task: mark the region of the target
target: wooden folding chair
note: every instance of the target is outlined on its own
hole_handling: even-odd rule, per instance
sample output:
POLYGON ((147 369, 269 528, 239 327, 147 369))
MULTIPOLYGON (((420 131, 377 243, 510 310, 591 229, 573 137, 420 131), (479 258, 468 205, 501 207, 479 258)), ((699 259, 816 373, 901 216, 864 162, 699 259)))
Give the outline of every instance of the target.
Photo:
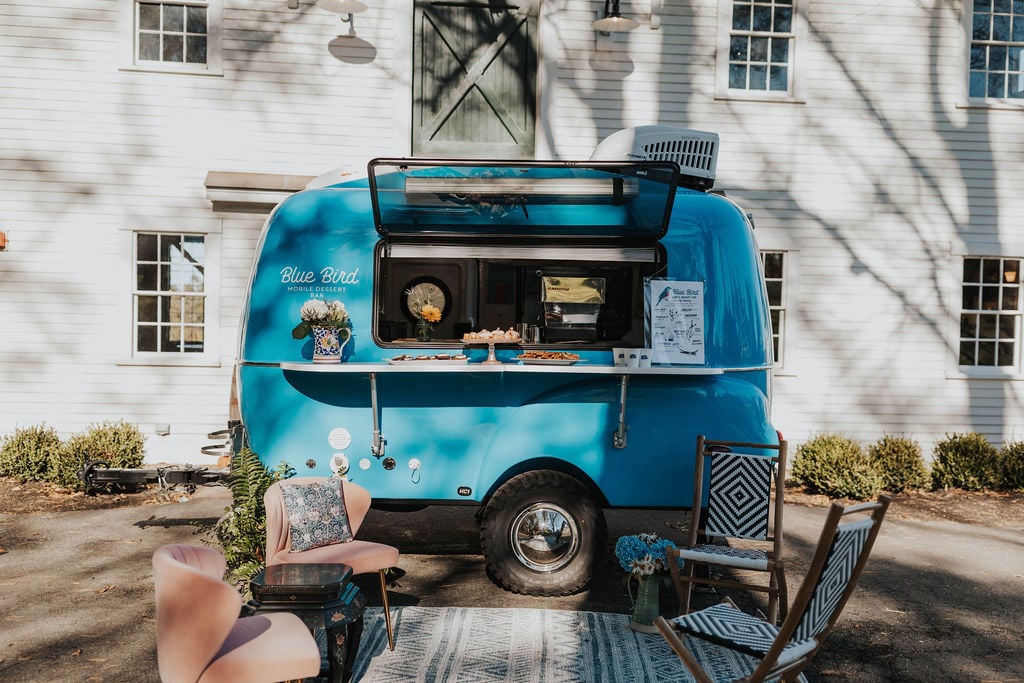
POLYGON ((654 621, 656 626, 699 683, 712 683, 716 680, 701 665, 682 639, 681 634, 707 641, 716 646, 759 658, 755 669, 740 681, 755 683, 778 676, 787 681, 795 681, 801 671, 819 650, 853 591, 866 563, 891 499, 883 495, 875 502, 845 507, 834 503, 829 512, 808 572, 783 623, 779 626, 746 614, 730 604, 720 604, 669 620, 659 617, 654 621), (839 523, 852 514, 858 516, 853 522, 839 523))
POLYGON ((701 435, 697 440, 693 503, 688 542, 677 551, 684 564, 681 571, 674 551, 667 553, 670 573, 680 598, 683 614, 690 611, 692 585, 697 584, 759 591, 768 593, 768 620, 774 623, 786 613, 787 595, 783 560, 783 496, 787 449, 787 442, 783 439, 777 444, 765 444, 710 440, 701 435), (717 578, 710 573, 712 567, 769 573, 767 582, 757 583, 736 578, 717 578), (706 566, 708 576, 697 575, 697 566, 706 566), (707 507, 703 507, 705 490, 707 494, 707 507))

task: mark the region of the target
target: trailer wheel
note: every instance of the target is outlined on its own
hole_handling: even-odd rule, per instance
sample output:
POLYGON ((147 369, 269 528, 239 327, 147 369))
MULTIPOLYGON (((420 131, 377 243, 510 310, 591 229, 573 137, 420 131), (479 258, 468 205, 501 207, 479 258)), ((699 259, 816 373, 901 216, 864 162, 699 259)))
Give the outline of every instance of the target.
POLYGON ((578 591, 590 581, 598 554, 604 543, 606 530, 603 513, 586 486, 571 476, 555 471, 535 471, 518 475, 501 486, 483 509, 480 520, 481 545, 490 576, 503 587, 513 592, 541 596, 567 595, 578 591))

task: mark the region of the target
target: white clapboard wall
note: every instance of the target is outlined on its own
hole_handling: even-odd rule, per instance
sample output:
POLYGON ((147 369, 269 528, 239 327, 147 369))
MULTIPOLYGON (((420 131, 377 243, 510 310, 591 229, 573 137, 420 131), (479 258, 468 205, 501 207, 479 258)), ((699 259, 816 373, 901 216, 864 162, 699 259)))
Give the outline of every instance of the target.
MULTIPOLYGON (((39 4, 0 0, 0 227, 11 241, 0 257, 0 435, 45 422, 67 436, 103 420, 128 420, 146 432, 151 462, 210 462, 198 452, 208 433, 225 426, 240 309, 256 240, 268 206, 213 205, 206 180, 212 171, 299 177, 409 152, 412 0, 366 0, 369 9, 355 17, 354 30, 306 0, 289 10, 287 0, 223 0, 223 70, 219 75, 168 74, 129 68, 128 0, 56 0, 39 4), (131 229, 198 230, 208 233, 212 362, 199 365, 133 363, 130 346, 131 229)), ((782 103, 724 97, 715 84, 720 3, 660 3, 660 29, 649 28, 649 0, 622 3, 623 12, 642 21, 632 33, 603 39, 589 27, 603 3, 592 0, 545 0, 540 4, 537 157, 587 158, 601 139, 626 126, 659 123, 715 131, 721 136, 718 185, 754 215, 760 247, 786 252, 788 297, 785 360, 774 378, 775 426, 796 443, 818 432, 838 431, 870 443, 885 433, 910 434, 926 448, 950 431, 981 430, 997 443, 1024 438, 1019 367, 1007 379, 966 379, 955 364, 961 256, 1022 256, 1024 112, 1019 108, 964 107, 965 33, 958 4, 936 8, 907 2, 803 2, 796 97, 782 103)))

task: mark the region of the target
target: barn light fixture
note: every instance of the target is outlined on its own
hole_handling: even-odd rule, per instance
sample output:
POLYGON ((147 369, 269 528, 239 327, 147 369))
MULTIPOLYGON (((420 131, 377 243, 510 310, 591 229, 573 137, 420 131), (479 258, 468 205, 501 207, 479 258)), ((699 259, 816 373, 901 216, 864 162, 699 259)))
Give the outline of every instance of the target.
POLYGON ((353 14, 360 13, 367 10, 367 6, 358 0, 316 0, 316 5, 322 9, 340 15, 341 21, 346 22, 351 22, 353 14))
POLYGON ((6 233, 0 230, 0 251, 4 251, 7 249, 8 241, 6 233))
POLYGON ((620 0, 605 0, 604 5, 604 16, 592 22, 592 28, 601 33, 607 35, 614 32, 620 32, 631 31, 639 26, 638 22, 627 17, 622 16, 620 10, 620 0))

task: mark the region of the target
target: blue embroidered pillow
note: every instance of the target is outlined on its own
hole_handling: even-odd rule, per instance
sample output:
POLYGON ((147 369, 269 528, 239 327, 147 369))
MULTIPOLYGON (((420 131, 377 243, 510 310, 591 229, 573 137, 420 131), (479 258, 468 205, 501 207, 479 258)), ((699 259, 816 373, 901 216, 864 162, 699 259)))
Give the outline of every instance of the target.
POLYGON ((352 541, 352 535, 345 505, 341 479, 333 476, 325 481, 306 484, 289 484, 282 481, 281 488, 289 523, 290 552, 300 552, 323 546, 352 541))

